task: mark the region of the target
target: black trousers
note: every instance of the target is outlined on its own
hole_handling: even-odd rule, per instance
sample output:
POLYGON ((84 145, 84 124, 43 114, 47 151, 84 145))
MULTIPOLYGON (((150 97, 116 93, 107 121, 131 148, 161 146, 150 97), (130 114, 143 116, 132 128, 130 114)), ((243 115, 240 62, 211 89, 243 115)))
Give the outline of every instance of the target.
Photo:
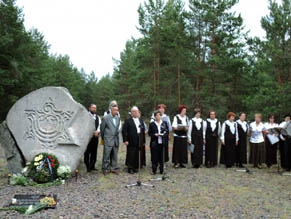
POLYGON ((99 141, 98 137, 93 137, 90 141, 84 154, 84 162, 86 166, 87 170, 91 170, 95 168, 95 166, 97 159, 98 139, 99 141))
POLYGON ((152 169, 153 172, 156 172, 159 165, 160 172, 162 173, 164 168, 164 161, 163 163, 164 157, 164 149, 163 144, 157 144, 156 142, 152 142, 151 145, 150 149, 151 151, 152 169))
POLYGON ((129 145, 127 147, 126 160, 126 164, 128 167, 128 169, 138 169, 139 167, 139 149, 141 149, 137 146, 129 145))

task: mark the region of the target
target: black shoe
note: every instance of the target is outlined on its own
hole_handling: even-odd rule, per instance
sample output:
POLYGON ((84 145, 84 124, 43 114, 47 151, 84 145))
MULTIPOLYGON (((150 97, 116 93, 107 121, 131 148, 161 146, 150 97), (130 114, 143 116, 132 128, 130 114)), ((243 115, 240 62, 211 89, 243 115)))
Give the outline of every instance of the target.
POLYGON ((94 171, 98 171, 98 169, 96 168, 92 168, 89 170, 94 171))
POLYGON ((138 173, 139 172, 138 169, 133 169, 134 174, 135 173, 138 173))
POLYGON ((180 168, 186 168, 186 166, 182 164, 180 164, 180 168))
POLYGON ((128 173, 130 174, 134 174, 134 170, 132 169, 128 169, 128 173))
POLYGON ((91 169, 89 168, 87 168, 87 172, 91 172, 91 169))

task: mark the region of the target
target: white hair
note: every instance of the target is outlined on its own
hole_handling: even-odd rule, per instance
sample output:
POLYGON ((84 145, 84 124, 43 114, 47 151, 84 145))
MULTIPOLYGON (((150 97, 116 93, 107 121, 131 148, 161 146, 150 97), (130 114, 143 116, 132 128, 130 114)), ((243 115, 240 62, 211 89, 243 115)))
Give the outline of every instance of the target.
POLYGON ((137 106, 133 106, 131 109, 131 113, 133 111, 139 111, 139 108, 137 106))

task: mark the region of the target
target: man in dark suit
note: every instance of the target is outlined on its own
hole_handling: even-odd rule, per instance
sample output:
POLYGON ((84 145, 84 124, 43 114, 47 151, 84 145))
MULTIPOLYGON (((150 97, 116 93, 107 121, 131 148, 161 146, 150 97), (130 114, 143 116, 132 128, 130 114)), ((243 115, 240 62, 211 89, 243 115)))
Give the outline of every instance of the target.
POLYGON ((89 109, 89 113, 95 121, 95 130, 92 134, 92 137, 90 141, 84 154, 84 162, 86 166, 87 170, 87 172, 91 172, 93 170, 97 170, 95 167, 95 166, 97 159, 97 152, 99 139, 100 127, 101 122, 99 116, 97 115, 96 114, 97 109, 96 104, 90 104, 89 109))
POLYGON ((118 174, 118 157, 119 141, 120 119, 118 115, 118 105, 114 105, 110 107, 110 113, 104 116, 101 124, 101 128, 100 129, 102 138, 104 142, 103 157, 102 166, 103 174, 106 175, 110 172, 110 169, 113 174, 118 174), (112 151, 112 162, 110 165, 110 155, 112 151))
POLYGON ((139 162, 139 151, 141 146, 145 144, 145 132, 144 121, 140 118, 139 117, 139 110, 135 105, 131 110, 131 118, 128 118, 125 122, 123 126, 122 132, 123 140, 124 144, 127 146, 126 163, 127 167, 128 165, 128 173, 132 174, 136 172, 138 172, 139 162))

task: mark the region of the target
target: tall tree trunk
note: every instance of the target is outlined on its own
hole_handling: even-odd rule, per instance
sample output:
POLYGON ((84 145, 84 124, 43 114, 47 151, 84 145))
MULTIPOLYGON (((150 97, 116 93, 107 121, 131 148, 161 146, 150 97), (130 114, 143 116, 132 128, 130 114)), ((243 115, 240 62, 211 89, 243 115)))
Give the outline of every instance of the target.
MULTIPOLYGON (((211 76, 212 86, 212 92, 214 95, 216 91, 215 82, 215 67, 216 69, 215 63, 212 63, 211 70, 211 71, 213 75, 211 76)), ((211 53, 212 57, 214 57, 216 53, 215 46, 216 41, 216 37, 214 31, 214 24, 211 26, 213 26, 212 29, 212 41, 211 39, 212 44, 211 53)))
POLYGON ((181 69, 180 71, 181 65, 181 60, 180 49, 179 47, 178 62, 177 68, 177 72, 178 76, 177 74, 178 80, 178 105, 181 105, 181 69))
POLYGON ((153 60, 153 89, 154 93, 153 91, 154 99, 154 108, 156 107, 157 103, 156 104, 157 89, 157 85, 156 70, 156 50, 154 47, 153 60))

